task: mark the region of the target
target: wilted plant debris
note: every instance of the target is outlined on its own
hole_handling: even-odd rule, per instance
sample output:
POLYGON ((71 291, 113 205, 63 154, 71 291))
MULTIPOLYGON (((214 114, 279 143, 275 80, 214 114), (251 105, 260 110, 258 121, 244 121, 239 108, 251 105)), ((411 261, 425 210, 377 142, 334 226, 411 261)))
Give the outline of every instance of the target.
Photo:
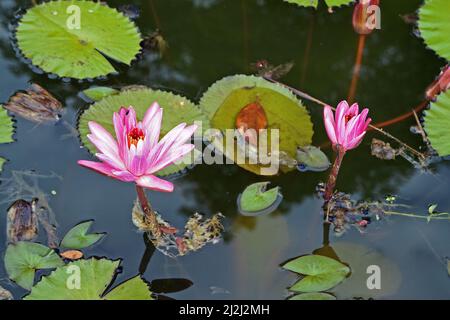
POLYGON ((43 228, 47 234, 47 240, 49 247, 56 248, 58 245, 58 241, 56 233, 56 227, 57 225, 54 212, 50 206, 48 199, 49 195, 43 191, 39 185, 39 179, 62 179, 55 174, 44 175, 31 171, 11 171, 11 178, 0 178, 0 204, 12 203, 19 199, 29 199, 34 202, 35 213, 39 223, 43 228))
POLYGON ((0 286, 0 301, 5 300, 13 300, 13 297, 11 293, 7 290, 0 286))
POLYGON ((159 29, 157 29, 142 40, 141 45, 144 49, 144 50, 151 51, 159 53, 160 57, 163 57, 167 51, 168 50, 169 46, 167 42, 159 29))
POLYGON ((220 240, 224 229, 221 221, 224 216, 219 213, 208 219, 204 219, 203 215, 196 213, 190 217, 185 226, 183 236, 177 236, 178 230, 172 226, 166 221, 155 211, 159 226, 162 232, 156 237, 150 233, 151 228, 146 221, 144 214, 138 201, 136 201, 132 211, 132 220, 135 226, 141 231, 149 233, 149 237, 156 249, 168 256, 173 257, 186 255, 187 253, 199 250, 204 246, 209 243, 215 244, 220 240))
POLYGON ((62 108, 62 104, 52 95, 46 90, 38 84, 32 83, 29 89, 24 92, 18 92, 13 96, 10 99, 4 106, 7 110, 33 122, 42 123, 44 122, 57 121, 61 118, 63 109, 62 108))
POLYGON ((263 59, 251 64, 250 66, 252 70, 259 76, 275 80, 279 79, 285 75, 290 72, 294 65, 294 63, 290 62, 283 64, 275 66, 271 65, 268 61, 263 59))
POLYGON ((383 160, 394 160, 398 154, 399 155, 402 151, 402 149, 395 149, 388 143, 378 139, 374 138, 372 139, 371 148, 371 154, 376 157, 383 160))
POLYGON ((38 221, 37 217, 36 210, 37 199, 33 199, 31 203, 25 200, 18 200, 13 203, 8 209, 7 214, 7 233, 8 243, 15 243, 19 241, 33 241, 37 237, 38 233, 38 221))

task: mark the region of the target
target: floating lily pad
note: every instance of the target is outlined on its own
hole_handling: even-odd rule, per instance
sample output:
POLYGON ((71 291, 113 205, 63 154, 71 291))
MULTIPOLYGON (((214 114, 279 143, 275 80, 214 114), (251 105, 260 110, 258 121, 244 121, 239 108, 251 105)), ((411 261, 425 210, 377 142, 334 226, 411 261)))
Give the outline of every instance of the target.
POLYGON ((269 208, 271 208, 270 212, 274 211, 281 201, 281 197, 279 187, 275 187, 271 189, 266 190, 270 182, 260 182, 249 185, 239 197, 238 202, 239 211, 244 215, 251 216, 260 215, 260 212, 264 211, 269 208), (274 203, 276 206, 274 207, 274 203))
POLYGON ((10 244, 7 248, 4 260, 5 264, 5 268, 8 274, 9 278, 25 289, 30 289, 33 285, 36 270, 43 269, 50 269, 62 266, 64 264, 61 258, 56 254, 54 250, 40 244, 29 242, 18 242, 15 244, 10 244))
POLYGON ((328 293, 320 292, 313 292, 309 293, 304 293, 296 295, 293 296, 288 299, 290 300, 336 300, 336 297, 328 293))
POLYGON ((90 1, 64 0, 46 2, 32 7, 23 15, 18 24, 16 31, 17 44, 23 55, 30 60, 36 66, 48 73, 56 74, 61 77, 66 77, 78 79, 94 78, 112 73, 116 71, 106 57, 130 65, 132 61, 140 50, 141 36, 135 25, 128 17, 103 3, 90 1), (79 11, 79 21, 75 18, 79 11))
POLYGON ((350 268, 336 260, 326 257, 318 255, 307 255, 295 259, 283 265, 283 268, 300 274, 305 276, 301 280, 294 284, 289 290, 296 292, 313 292, 324 291, 332 288, 344 280, 350 272, 350 268))
POLYGON ((446 0, 426 0, 424 4, 419 11, 419 19, 418 23, 420 34, 428 46, 435 51, 438 55, 447 60, 450 60, 450 20, 448 14, 450 11, 450 1, 446 0))
MULTIPOLYGON (((118 111, 121 106, 134 106, 138 119, 142 119, 147 110, 153 102, 158 102, 163 110, 163 118, 161 132, 161 138, 173 128, 183 122, 191 124, 195 121, 201 121, 204 129, 209 126, 209 122, 197 106, 186 98, 170 93, 139 86, 125 88, 118 94, 109 96, 94 104, 80 116, 78 128, 82 142, 88 149, 91 153, 95 153, 96 149, 87 138, 87 134, 89 133, 88 122, 93 121, 97 122, 115 136, 114 128, 112 119, 113 113, 118 111)), ((161 176, 165 176, 179 172, 185 169, 196 159, 198 151, 194 150, 184 158, 189 160, 174 164, 158 172, 157 175, 161 176)))
POLYGON ((0 173, 2 171, 4 163, 8 161, 7 160, 1 157, 0 158, 0 173))
POLYGON ((108 293, 104 294, 116 275, 120 264, 120 260, 113 261, 105 259, 100 259, 92 258, 87 260, 79 260, 70 263, 53 271, 50 275, 46 276, 32 288, 31 293, 23 299, 28 300, 152 300, 151 293, 146 283, 138 276, 131 279, 119 285, 108 293))
MULTIPOLYGON (((319 0, 284 0, 284 1, 295 4, 305 7, 312 7, 317 8, 319 0)), ((325 0, 326 5, 329 7, 337 7, 349 4, 355 1, 353 0, 325 0)))
POLYGON ((87 221, 79 224, 72 228, 65 236, 61 242, 61 247, 65 248, 74 249, 83 249, 88 247, 94 244, 104 237, 105 233, 95 233, 87 234, 93 222, 91 219, 91 221, 87 221))
POLYGON ((13 137, 14 129, 13 122, 12 118, 8 115, 7 110, 3 108, 3 105, 0 105, 0 144, 14 142, 13 137))
MULTIPOLYGON (((268 81, 260 77, 239 75, 224 78, 213 84, 203 96, 200 102, 200 108, 209 117, 212 127, 220 130, 235 129, 236 120, 242 109, 256 102, 263 108, 268 124, 268 149, 271 150, 271 129, 279 129, 279 151, 286 153, 290 158, 295 158, 297 147, 311 144, 313 129, 309 114, 301 102, 286 88, 268 81)), ((227 145, 225 137, 217 142, 217 138, 212 141, 215 148, 224 151, 225 156, 235 161, 238 154, 236 150, 239 146, 235 143, 235 152, 223 147, 227 145)), ((237 164, 245 169, 257 174, 272 175, 279 172, 263 173, 262 169, 269 165, 257 164, 251 164, 249 160, 244 163, 237 161, 237 164)), ((288 171, 294 169, 283 165, 280 161, 282 171, 288 171)))
POLYGON ((298 169, 301 171, 312 171, 319 172, 327 170, 331 164, 328 158, 323 151, 320 150, 320 148, 313 146, 306 146, 304 147, 299 147, 297 150, 297 155, 298 169))
POLYGON ((433 148, 437 151, 440 156, 446 156, 450 155, 450 130, 449 132, 450 124, 450 90, 445 91, 447 92, 442 93, 438 96, 436 101, 431 103, 429 110, 425 111, 424 124, 424 128, 433 148))
POLYGON ((92 87, 83 91, 82 90, 82 94, 92 101, 99 101, 104 98, 119 93, 119 91, 113 88, 107 87, 92 87))

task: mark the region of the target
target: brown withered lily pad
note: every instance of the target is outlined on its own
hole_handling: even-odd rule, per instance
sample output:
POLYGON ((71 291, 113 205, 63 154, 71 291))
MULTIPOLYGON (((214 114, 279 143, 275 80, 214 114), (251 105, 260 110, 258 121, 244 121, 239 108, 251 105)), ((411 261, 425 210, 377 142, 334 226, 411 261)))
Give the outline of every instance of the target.
POLYGON ((78 260, 82 258, 83 257, 83 253, 81 251, 75 250, 66 250, 68 251, 61 252, 60 255, 62 257, 65 259, 72 260, 78 260))
POLYGON ((244 137, 245 141, 253 145, 257 145, 257 137, 259 130, 266 129, 268 125, 267 118, 264 110, 262 106, 259 101, 255 101, 245 106, 238 114, 236 118, 236 127, 239 131, 244 137))
POLYGON ((7 219, 7 234, 9 243, 15 243, 19 241, 33 241, 37 237, 38 233, 38 218, 36 212, 36 201, 29 202, 24 200, 17 200, 8 208, 7 219))
POLYGON ((63 110, 62 105, 55 97, 42 87, 40 85, 33 83, 30 88, 23 92, 21 90, 12 96, 8 102, 4 106, 4 108, 17 115, 33 122, 39 123, 57 121, 61 118, 63 110))
POLYGON ((376 157, 383 160, 395 160, 396 156, 400 154, 401 150, 396 149, 391 146, 390 144, 378 139, 374 138, 373 140, 372 138, 371 149, 371 154, 376 157))

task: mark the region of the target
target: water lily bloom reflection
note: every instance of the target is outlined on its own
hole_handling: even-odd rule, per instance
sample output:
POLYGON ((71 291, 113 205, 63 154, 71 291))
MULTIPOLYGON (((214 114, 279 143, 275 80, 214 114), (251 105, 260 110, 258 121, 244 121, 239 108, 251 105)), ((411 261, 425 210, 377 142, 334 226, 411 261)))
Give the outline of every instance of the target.
POLYGON ((137 121, 135 110, 131 105, 128 109, 123 107, 112 116, 116 135, 116 139, 105 129, 97 123, 92 121, 88 124, 91 133, 87 136, 99 152, 95 155, 102 162, 79 160, 78 164, 110 177, 126 182, 135 182, 137 186, 159 191, 173 192, 173 183, 154 176, 158 171, 172 164, 193 150, 194 145, 187 142, 197 128, 197 125, 186 126, 185 122, 175 127, 159 141, 163 110, 155 102, 146 112, 142 122, 137 121))
POLYGON ((345 151, 356 148, 361 142, 372 119, 367 117, 369 109, 365 108, 359 114, 359 108, 357 103, 353 104, 350 108, 346 101, 342 101, 338 106, 334 115, 330 106, 324 107, 324 122, 327 134, 335 150, 337 145, 345 151))
POLYGON ((339 104, 334 115, 330 106, 324 106, 324 122, 327 134, 337 155, 331 171, 329 177, 325 190, 324 198, 326 202, 331 199, 336 182, 340 167, 344 156, 347 151, 356 148, 361 142, 371 121, 371 118, 367 118, 369 110, 366 108, 359 112, 358 104, 353 104, 350 108, 346 101, 339 102, 339 104))

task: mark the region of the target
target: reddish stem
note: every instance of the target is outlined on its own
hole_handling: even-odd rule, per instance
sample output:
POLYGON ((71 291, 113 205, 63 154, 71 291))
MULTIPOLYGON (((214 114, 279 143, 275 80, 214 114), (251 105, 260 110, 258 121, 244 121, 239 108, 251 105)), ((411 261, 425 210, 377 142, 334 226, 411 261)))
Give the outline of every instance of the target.
POLYGON ((145 192, 143 188, 137 185, 136 184, 136 189, 138 197, 142 210, 144 213, 144 218, 146 222, 149 226, 152 234, 155 238, 159 238, 161 235, 161 230, 158 223, 156 215, 151 206, 146 196, 145 192))
POLYGON ((351 83, 348 96, 348 102, 351 103, 354 101, 355 96, 358 83, 360 75, 361 66, 362 62, 364 49, 365 45, 366 35, 360 34, 362 35, 359 35, 357 51, 356 57, 353 70, 353 74, 351 83))
POLYGON ((336 158, 335 160, 327 182, 325 190, 324 197, 325 202, 327 202, 331 199, 336 183, 339 172, 342 162, 343 158, 345 154, 345 149, 338 145, 336 146, 337 152, 336 158))

